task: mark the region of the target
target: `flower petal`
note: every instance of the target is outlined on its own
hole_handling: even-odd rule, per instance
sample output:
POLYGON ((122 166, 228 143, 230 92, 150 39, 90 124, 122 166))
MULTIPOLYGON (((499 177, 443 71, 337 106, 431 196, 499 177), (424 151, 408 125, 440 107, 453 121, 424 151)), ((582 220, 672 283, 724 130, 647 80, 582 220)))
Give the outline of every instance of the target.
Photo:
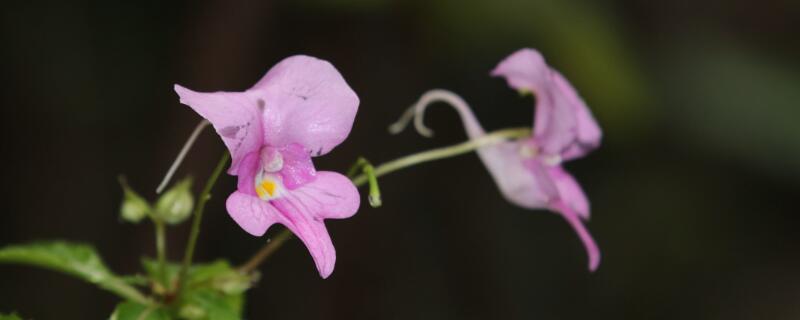
MULTIPOLYGON (((548 208, 549 199, 556 194, 555 187, 551 187, 552 190, 544 190, 524 164, 519 150, 524 145, 520 142, 503 142, 478 148, 477 152, 504 197, 509 201, 524 208, 535 209, 548 208)), ((439 101, 445 102, 456 110, 462 122, 467 135, 471 139, 476 139, 484 136, 485 132, 469 106, 460 96, 448 91, 439 89, 428 91, 419 101, 416 106, 418 114, 422 114, 427 106, 439 101)), ((541 175, 547 180, 548 176, 543 170, 541 175)))
POLYGON ((339 219, 351 217, 357 212, 360 202, 360 198, 357 190, 350 180, 339 173, 323 171, 317 173, 317 178, 313 181, 287 193, 283 198, 276 199, 270 202, 283 216, 281 223, 285 225, 301 239, 311 253, 320 274, 323 278, 327 278, 333 270, 336 258, 334 247, 322 219, 333 218, 339 219))
POLYGON ((534 138, 545 154, 560 155, 566 160, 578 157, 595 148, 599 145, 601 134, 600 129, 593 118, 588 108, 565 78, 548 66, 539 52, 533 49, 520 49, 499 63, 497 67, 490 73, 494 76, 501 76, 505 77, 509 85, 515 89, 533 92, 536 96, 536 108, 534 122, 534 138))
POLYGON ((255 236, 262 236, 271 225, 277 222, 281 222, 281 216, 277 210, 269 203, 254 196, 236 191, 227 198, 226 207, 229 214, 238 225, 247 232, 255 236))
POLYGON ((277 64, 249 91, 265 104, 263 120, 265 131, 263 136, 265 144, 276 146, 299 144, 305 147, 309 153, 315 156, 326 154, 343 141, 350 132, 359 103, 359 99, 340 74, 329 62, 308 56, 297 55, 285 59, 277 64))
POLYGON ((233 174, 237 176, 237 188, 238 192, 257 197, 257 194, 255 190, 255 178, 258 173, 260 164, 260 158, 258 152, 254 152, 249 154, 242 160, 236 173, 233 174))
POLYGON ((316 176, 316 171, 310 156, 308 152, 301 146, 297 144, 292 144, 279 149, 283 159, 283 169, 281 170, 281 174, 284 184, 288 189, 293 190, 302 185, 314 180, 316 176))
POLYGON ((583 100, 578 96, 577 92, 567 80, 558 72, 553 69, 553 79, 556 85, 574 108, 573 111, 576 118, 576 141, 567 148, 562 154, 562 158, 565 160, 575 159, 583 156, 587 153, 599 147, 602 136, 602 131, 593 116, 590 110, 583 100))
POLYGON ((589 201, 578 182, 561 166, 550 167, 549 170, 550 177, 557 187, 560 199, 574 211, 583 219, 588 219, 590 216, 589 201))
POLYGON ((242 160, 249 154, 258 150, 262 143, 262 126, 258 102, 245 93, 231 92, 223 92, 203 93, 193 91, 176 84, 174 89, 180 98, 180 102, 190 107, 201 116, 209 121, 223 140, 232 157, 232 164, 227 173, 235 174, 242 160))
POLYGON ((567 205, 560 201, 558 201, 553 205, 553 210, 560 212, 561 214, 575 231, 578 235, 584 246, 588 257, 588 267, 591 272, 595 272, 598 267, 601 259, 601 253, 596 243, 576 213, 567 205))

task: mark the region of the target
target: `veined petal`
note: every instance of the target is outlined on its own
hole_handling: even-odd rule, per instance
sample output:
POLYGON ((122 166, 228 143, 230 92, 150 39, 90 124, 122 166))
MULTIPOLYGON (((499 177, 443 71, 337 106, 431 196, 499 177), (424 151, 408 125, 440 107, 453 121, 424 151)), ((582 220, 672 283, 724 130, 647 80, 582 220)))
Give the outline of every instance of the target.
POLYGON ((355 214, 360 204, 360 198, 357 190, 350 180, 339 173, 323 171, 318 173, 315 180, 289 192, 283 197, 270 202, 282 215, 282 223, 300 238, 309 250, 322 277, 326 278, 330 275, 334 268, 336 258, 335 249, 322 219, 333 218, 337 219, 348 218, 355 214))
POLYGON ((256 197, 239 191, 234 191, 228 198, 226 202, 226 207, 229 214, 238 225, 247 232, 255 236, 262 236, 271 225, 277 222, 282 222, 281 215, 271 204, 256 197))
POLYGON ((264 102, 263 122, 265 130, 263 134, 264 143, 273 146, 281 146, 296 144, 303 145, 312 156, 319 156, 327 153, 344 140, 350 132, 359 103, 358 97, 345 81, 341 74, 329 62, 308 56, 298 55, 284 59, 277 64, 252 88, 248 92, 256 99, 264 102))
POLYGON ((575 90, 564 77, 548 66, 540 53, 533 49, 520 49, 499 63, 497 67, 490 73, 494 76, 501 76, 505 78, 510 86, 516 89, 533 92, 536 97, 536 107, 534 121, 534 138, 545 154, 559 155, 566 160, 581 156, 599 145, 601 134, 600 129, 585 104, 580 98, 575 90))
POLYGON ((219 135, 230 152, 232 159, 232 164, 228 171, 229 174, 235 175, 242 160, 249 154, 258 150, 262 143, 262 126, 260 113, 257 101, 252 99, 247 94, 236 92, 218 92, 206 93, 196 92, 176 84, 174 89, 180 98, 180 102, 190 107, 201 116, 209 121, 219 135))
POLYGON ((280 172, 283 179, 283 183, 288 189, 292 190, 315 179, 316 175, 316 171, 308 151, 298 144, 291 144, 291 145, 278 149, 283 159, 283 168, 280 172))

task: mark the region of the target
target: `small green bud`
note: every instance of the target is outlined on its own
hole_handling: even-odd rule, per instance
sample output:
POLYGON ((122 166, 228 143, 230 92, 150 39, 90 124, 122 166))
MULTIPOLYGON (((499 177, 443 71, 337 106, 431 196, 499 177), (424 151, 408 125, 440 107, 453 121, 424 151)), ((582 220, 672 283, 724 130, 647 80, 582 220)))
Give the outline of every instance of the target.
POLYGON ((133 223, 138 223, 148 215, 151 211, 151 207, 149 203, 131 188, 128 186, 126 179, 120 175, 119 180, 120 184, 124 192, 124 197, 120 209, 120 215, 123 220, 133 223))
POLYGON ((163 194, 156 203, 155 208, 155 216, 160 219, 169 224, 177 224, 186 220, 191 214, 194 203, 194 198, 191 192, 192 179, 188 177, 179 182, 174 186, 163 194))

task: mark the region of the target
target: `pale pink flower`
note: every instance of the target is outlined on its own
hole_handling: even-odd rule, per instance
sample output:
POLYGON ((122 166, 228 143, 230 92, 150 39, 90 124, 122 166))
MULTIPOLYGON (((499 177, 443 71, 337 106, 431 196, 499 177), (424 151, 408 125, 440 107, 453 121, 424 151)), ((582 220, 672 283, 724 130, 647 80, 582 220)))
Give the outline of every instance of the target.
POLYGON ((350 217, 356 213, 360 203, 358 191, 348 178, 336 172, 316 171, 311 158, 328 153, 349 135, 360 100, 337 70, 326 61, 311 57, 298 55, 284 59, 268 71, 266 75, 251 88, 242 92, 224 92, 200 93, 175 85, 181 103, 187 105, 211 123, 229 150, 233 161, 227 173, 238 177, 238 189, 228 197, 226 205, 230 215, 246 232, 260 237, 275 223, 283 224, 299 237, 309 250, 322 277, 326 278, 333 272, 336 257, 335 250, 323 220, 329 218, 340 219, 350 217))
MULTIPOLYGON (((534 93, 536 100, 533 135, 529 138, 481 147, 477 151, 505 198, 516 205, 531 209, 547 209, 560 213, 576 232, 586 248, 591 272, 597 269, 600 261, 600 250, 582 222, 590 217, 589 202, 578 182, 562 167, 562 162, 583 156, 599 145, 602 134, 589 109, 562 75, 548 66, 540 54, 534 49, 521 49, 504 60, 490 73, 494 76, 503 76, 510 86, 520 91, 534 93)), ((467 104, 459 96, 443 90, 433 90, 422 97, 418 103, 417 113, 424 111, 424 107, 435 101, 444 101, 455 107, 463 122, 468 135, 472 139, 484 136, 485 132, 467 104)))

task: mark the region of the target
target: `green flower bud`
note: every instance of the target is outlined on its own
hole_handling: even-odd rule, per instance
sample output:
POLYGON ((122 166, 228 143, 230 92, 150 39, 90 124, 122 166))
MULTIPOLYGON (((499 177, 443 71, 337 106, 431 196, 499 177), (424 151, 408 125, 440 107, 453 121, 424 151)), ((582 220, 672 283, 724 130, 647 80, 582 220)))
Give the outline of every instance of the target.
POLYGON ((169 224, 177 224, 183 222, 191 215, 194 203, 194 198, 191 192, 192 179, 188 177, 179 182, 174 186, 163 194, 156 203, 155 208, 155 214, 156 218, 160 219, 169 224))
POLYGON ((124 220, 133 223, 138 223, 148 215, 151 211, 151 205, 142 197, 132 189, 128 185, 124 177, 120 176, 119 181, 124 192, 123 200, 120 209, 120 217, 124 220))

